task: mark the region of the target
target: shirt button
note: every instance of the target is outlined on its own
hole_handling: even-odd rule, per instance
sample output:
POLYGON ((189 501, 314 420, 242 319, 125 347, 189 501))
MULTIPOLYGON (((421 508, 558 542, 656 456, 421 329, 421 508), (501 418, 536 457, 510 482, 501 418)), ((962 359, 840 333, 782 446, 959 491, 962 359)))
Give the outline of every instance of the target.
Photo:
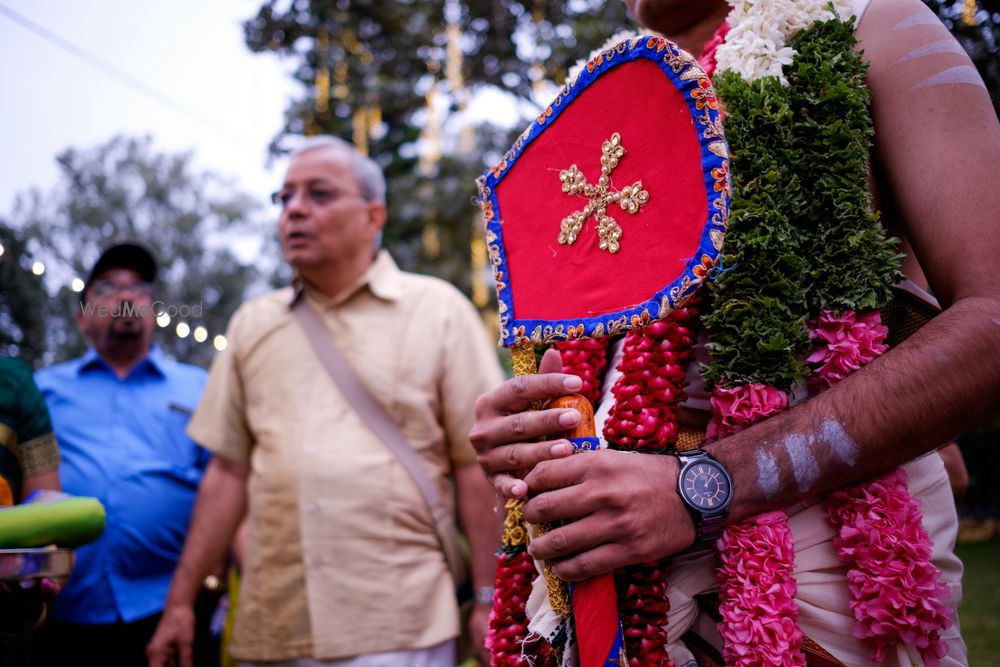
POLYGON ((305 504, 306 511, 310 513, 314 513, 318 512, 319 508, 318 504, 314 501, 310 501, 305 504))
POLYGON ((317 450, 316 446, 310 445, 305 447, 305 452, 306 454, 311 456, 316 454, 317 450))

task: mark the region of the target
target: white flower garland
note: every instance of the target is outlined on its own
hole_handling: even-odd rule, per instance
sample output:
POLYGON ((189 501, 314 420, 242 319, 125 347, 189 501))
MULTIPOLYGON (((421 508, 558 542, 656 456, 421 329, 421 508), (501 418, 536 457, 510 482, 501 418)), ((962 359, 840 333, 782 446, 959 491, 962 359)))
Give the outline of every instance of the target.
POLYGON ((783 86, 789 84, 782 72, 782 67, 791 63, 796 53, 794 49, 786 44, 794 35, 816 22, 836 18, 846 21, 852 16, 853 3, 849 0, 728 0, 732 10, 727 20, 730 28, 724 44, 720 45, 716 54, 717 67, 719 71, 733 71, 748 83, 768 76, 777 77, 783 86))

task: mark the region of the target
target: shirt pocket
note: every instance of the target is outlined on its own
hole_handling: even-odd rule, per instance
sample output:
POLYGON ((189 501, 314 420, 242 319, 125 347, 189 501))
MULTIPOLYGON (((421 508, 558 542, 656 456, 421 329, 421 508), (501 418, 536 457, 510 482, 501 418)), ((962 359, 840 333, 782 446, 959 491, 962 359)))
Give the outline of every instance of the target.
POLYGON ((173 466, 177 471, 179 477, 199 478, 210 458, 210 453, 199 445, 187 435, 186 430, 193 412, 193 408, 181 402, 169 401, 166 406, 165 416, 162 423, 163 437, 158 439, 162 446, 157 448, 157 455, 173 466))

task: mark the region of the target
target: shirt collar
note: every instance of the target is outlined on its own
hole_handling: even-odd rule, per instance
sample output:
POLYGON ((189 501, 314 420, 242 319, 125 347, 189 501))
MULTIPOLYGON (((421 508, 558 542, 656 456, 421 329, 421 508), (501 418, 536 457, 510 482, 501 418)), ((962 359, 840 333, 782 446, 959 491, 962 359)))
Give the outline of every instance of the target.
MULTIPOLYGON (((129 374, 135 373, 137 369, 148 369, 161 377, 165 377, 165 364, 168 360, 159 345, 153 344, 148 355, 135 366, 129 374)), ((76 371, 78 375, 91 370, 102 367, 110 369, 110 365, 98 354, 95 348, 90 347, 78 360, 76 371)))
POLYGON ((387 301, 395 301, 403 297, 402 273, 387 250, 381 249, 368 269, 350 286, 334 296, 330 297, 323 294, 307 283, 301 283, 294 291, 292 305, 302 296, 303 292, 310 298, 328 308, 339 306, 365 287, 377 298, 387 301))

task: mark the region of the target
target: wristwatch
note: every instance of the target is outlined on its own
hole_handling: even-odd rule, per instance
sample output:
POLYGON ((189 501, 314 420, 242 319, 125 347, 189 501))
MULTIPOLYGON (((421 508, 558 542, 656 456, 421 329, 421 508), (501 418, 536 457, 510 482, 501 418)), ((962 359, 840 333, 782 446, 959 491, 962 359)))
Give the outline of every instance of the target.
POLYGON ((727 519, 732 498, 732 479, 725 467, 707 452, 699 449, 676 453, 681 466, 678 478, 678 493, 693 517, 696 533, 696 543, 714 541, 721 536, 727 519))

